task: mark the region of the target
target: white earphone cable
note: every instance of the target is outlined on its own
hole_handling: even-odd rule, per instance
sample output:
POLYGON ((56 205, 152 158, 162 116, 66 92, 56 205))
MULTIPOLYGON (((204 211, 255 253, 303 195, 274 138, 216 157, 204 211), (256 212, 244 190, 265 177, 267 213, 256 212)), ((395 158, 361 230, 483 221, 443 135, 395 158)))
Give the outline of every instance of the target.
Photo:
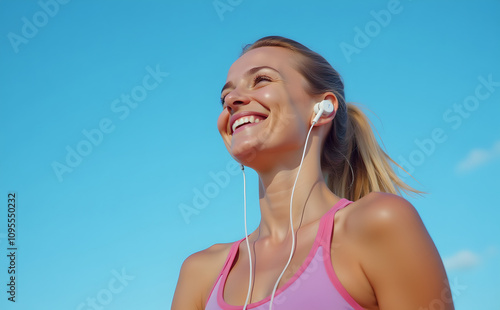
POLYGON ((292 235, 292 244, 289 258, 283 270, 277 280, 274 287, 272 292, 270 301, 269 310, 272 310, 273 303, 275 294, 280 281, 285 272, 289 265, 293 256, 295 247, 295 234, 293 226, 293 222, 292 207, 294 193, 296 185, 302 166, 305 155, 310 134, 316 122, 317 121, 313 121, 307 135, 302 156, 297 174, 295 180, 292 191, 290 202, 290 224, 292 235))
POLYGON ((251 251, 250 250, 250 246, 248 238, 247 221, 247 214, 246 193, 246 178, 243 165, 241 165, 241 169, 243 174, 244 199, 244 222, 246 245, 247 245, 249 260, 249 283, 247 295, 245 303, 242 310, 246 310, 246 308, 249 302, 251 297, 252 283, 253 270, 251 269, 253 268, 251 251))

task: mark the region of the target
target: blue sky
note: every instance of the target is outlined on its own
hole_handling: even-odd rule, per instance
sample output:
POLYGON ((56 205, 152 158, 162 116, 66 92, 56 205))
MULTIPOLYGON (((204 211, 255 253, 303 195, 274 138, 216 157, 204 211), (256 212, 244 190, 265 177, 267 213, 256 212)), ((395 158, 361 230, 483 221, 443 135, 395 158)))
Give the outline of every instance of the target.
MULTIPOLYGON (((0 1, 0 194, 4 196, 0 216, 0 282, 4 288, 0 296, 0 309, 169 309, 181 262, 190 254, 219 242, 228 242, 243 238, 242 181, 216 130, 216 119, 220 112, 219 93, 230 65, 238 56, 242 46, 266 35, 282 35, 297 40, 325 56, 345 79, 347 101, 365 104, 388 153, 415 176, 404 180, 428 194, 420 198, 409 198, 420 213, 445 262, 457 309, 499 309, 500 276, 500 204, 496 196, 500 182, 500 59, 500 1, 492 1, 261 1, 238 0, 200 1, 24 1, 0 1), (5 288, 8 281, 7 194, 16 192, 16 303, 9 302, 5 288)), ((249 172, 249 228, 258 225, 256 174, 249 172)))

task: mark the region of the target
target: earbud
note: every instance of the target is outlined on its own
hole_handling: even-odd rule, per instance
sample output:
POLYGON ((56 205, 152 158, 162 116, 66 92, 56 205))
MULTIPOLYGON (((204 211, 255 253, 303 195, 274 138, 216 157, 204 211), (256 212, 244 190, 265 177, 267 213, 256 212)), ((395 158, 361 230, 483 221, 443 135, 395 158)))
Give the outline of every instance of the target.
POLYGON ((316 103, 314 107, 314 111, 316 115, 312 123, 314 124, 318 121, 320 117, 324 115, 326 116, 330 114, 334 111, 334 107, 331 101, 329 100, 323 100, 323 101, 316 103))

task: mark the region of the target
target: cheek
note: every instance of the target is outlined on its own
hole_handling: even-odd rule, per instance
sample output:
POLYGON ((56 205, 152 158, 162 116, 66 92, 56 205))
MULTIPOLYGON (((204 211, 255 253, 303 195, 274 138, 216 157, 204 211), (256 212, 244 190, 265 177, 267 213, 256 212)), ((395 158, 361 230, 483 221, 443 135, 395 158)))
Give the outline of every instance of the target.
POLYGON ((219 116, 217 122, 217 127, 220 133, 226 133, 227 131, 227 126, 229 119, 229 111, 228 113, 227 109, 224 109, 219 116))
POLYGON ((267 88, 257 95, 259 99, 264 99, 261 101, 268 104, 267 108, 270 110, 273 115, 272 119, 276 126, 281 127, 288 127, 299 122, 303 122, 302 115, 306 106, 300 104, 302 97, 296 102, 290 98, 290 94, 282 90, 272 90, 271 88, 267 88))
POLYGON ((282 96, 279 95, 277 91, 273 90, 272 87, 265 87, 257 91, 255 95, 256 99, 262 99, 262 102, 269 102, 267 103, 274 102, 279 102, 280 98, 282 101, 282 96))

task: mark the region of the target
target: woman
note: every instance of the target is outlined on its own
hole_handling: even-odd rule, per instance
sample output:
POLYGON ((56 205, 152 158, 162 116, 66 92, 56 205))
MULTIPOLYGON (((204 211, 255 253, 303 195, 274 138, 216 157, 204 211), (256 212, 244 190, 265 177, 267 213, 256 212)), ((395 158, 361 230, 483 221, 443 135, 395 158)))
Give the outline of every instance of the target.
POLYGON ((404 199, 396 195, 400 190, 418 192, 402 182, 390 167, 391 160, 378 145, 367 119, 359 109, 344 101, 343 84, 339 75, 323 57, 294 41, 280 37, 265 37, 246 47, 242 55, 231 67, 221 95, 223 108, 217 125, 228 151, 238 162, 255 170, 259 176, 261 223, 248 237, 248 247, 244 239, 230 244, 218 244, 190 256, 183 264, 173 302, 172 309, 348 309, 416 310, 421 309, 454 309, 448 282, 439 254, 413 206, 404 199), (333 105, 332 113, 321 113, 316 123, 314 105, 325 100, 333 105))

